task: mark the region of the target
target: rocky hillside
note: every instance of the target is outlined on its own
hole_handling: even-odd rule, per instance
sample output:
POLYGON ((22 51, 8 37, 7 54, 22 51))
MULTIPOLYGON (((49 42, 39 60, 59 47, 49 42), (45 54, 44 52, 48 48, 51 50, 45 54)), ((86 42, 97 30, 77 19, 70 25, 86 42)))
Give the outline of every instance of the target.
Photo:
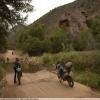
POLYGON ((69 4, 67 4, 63 6, 57 8, 51 11, 42 17, 34 23, 29 26, 29 27, 34 25, 35 24, 43 24, 49 31, 52 27, 53 28, 59 25, 60 23, 61 27, 63 25, 67 25, 67 28, 68 26, 70 31, 73 35, 73 33, 77 33, 82 29, 86 28, 87 26, 86 21, 91 18, 97 15, 99 15, 100 9, 100 0, 77 0, 69 4))
MULTIPOLYGON (((18 34, 16 34, 12 35, 8 41, 12 39, 12 40, 14 39, 14 42, 13 41, 9 44, 14 43, 13 45, 14 46, 16 45, 16 41, 17 41, 15 38, 19 36, 17 35, 23 33, 23 36, 21 37, 25 37, 26 34, 28 34, 26 37, 31 34, 30 38, 31 37, 33 36, 33 33, 35 37, 36 35, 37 34, 43 32, 43 35, 47 35, 48 38, 50 36, 47 34, 53 34, 56 29, 60 27, 62 29, 64 29, 65 33, 70 33, 70 40, 75 47, 73 48, 76 50, 88 50, 100 48, 100 5, 100 0, 77 0, 69 4, 67 4, 63 6, 56 8, 52 10, 48 13, 36 21, 32 24, 21 29, 23 30, 19 31, 21 32, 17 31, 18 34), (37 28, 39 26, 44 25, 43 30, 37 28), (80 49, 75 49, 77 48, 82 48, 80 49), (44 29, 45 31, 45 32, 43 31, 44 29), (76 44, 73 44, 74 43, 76 44), (83 49, 84 48, 86 49, 83 49)), ((69 39, 69 37, 67 37, 66 40, 69 39)), ((39 37, 41 36, 39 35, 38 35, 39 37)), ((31 41, 33 42, 32 44, 35 42, 31 41)), ((19 30, 18 28, 17 30, 19 30)))

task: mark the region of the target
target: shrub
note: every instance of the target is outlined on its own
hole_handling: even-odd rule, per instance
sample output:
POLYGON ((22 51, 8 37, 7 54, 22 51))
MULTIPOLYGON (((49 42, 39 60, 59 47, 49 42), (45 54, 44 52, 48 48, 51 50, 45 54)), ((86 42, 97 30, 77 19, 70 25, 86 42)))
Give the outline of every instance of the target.
POLYGON ((96 17, 89 20, 87 22, 88 27, 92 29, 93 33, 94 36, 98 34, 100 34, 100 17, 96 16, 96 17))
POLYGON ((92 33, 96 42, 96 48, 99 49, 100 49, 100 17, 96 16, 96 17, 89 20, 87 22, 88 27, 92 30, 92 33))
POLYGON ((80 32, 79 36, 75 37, 73 41, 73 48, 78 51, 91 50, 93 50, 95 47, 95 42, 91 33, 89 30, 84 30, 80 32))
POLYGON ((31 37, 35 37, 40 39, 41 40, 45 39, 44 38, 45 32, 46 34, 46 29, 43 29, 45 28, 41 25, 34 25, 36 26, 31 26, 28 31, 28 33, 31 37))
POLYGON ((3 60, 2 62, 0 58, 0 80, 4 77, 5 73, 6 69, 7 71, 7 66, 4 62, 3 60))
POLYGON ((81 71, 83 72, 74 72, 74 76, 73 74, 75 81, 76 81, 86 85, 92 88, 94 88, 100 90, 100 79, 99 74, 89 72, 85 72, 81 71), (83 79, 83 77, 84 77, 84 78, 83 79))
POLYGON ((77 81, 93 88, 98 89, 100 90, 100 76, 99 78, 100 74, 100 51, 87 51, 79 52, 73 51, 75 52, 61 52, 57 54, 45 54, 41 57, 42 61, 42 63, 47 64, 49 66, 51 66, 51 69, 53 67, 52 64, 56 64, 59 61, 65 63, 69 61, 72 61, 73 62, 73 66, 74 76, 73 74, 75 81, 77 81))
POLYGON ((63 51, 67 49, 68 50, 70 50, 70 45, 72 41, 71 36, 71 34, 67 32, 60 28, 56 28, 53 32, 50 37, 51 45, 52 53, 57 53, 63 51))
POLYGON ((34 37, 34 38, 31 37, 29 38, 25 41, 23 46, 23 50, 29 54, 31 56, 36 56, 41 54, 42 52, 43 54, 43 45, 42 41, 41 41, 37 38, 34 37))
POLYGON ((47 64, 53 64, 58 62, 59 61, 64 62, 64 63, 68 61, 72 61, 73 63, 73 68, 78 71, 84 71, 82 70, 86 71, 84 70, 90 70, 97 73, 100 73, 100 66, 99 68, 100 64, 100 51, 88 51, 78 52, 72 51, 74 52, 63 52, 56 54, 44 54, 41 58, 44 64, 46 63, 47 64))

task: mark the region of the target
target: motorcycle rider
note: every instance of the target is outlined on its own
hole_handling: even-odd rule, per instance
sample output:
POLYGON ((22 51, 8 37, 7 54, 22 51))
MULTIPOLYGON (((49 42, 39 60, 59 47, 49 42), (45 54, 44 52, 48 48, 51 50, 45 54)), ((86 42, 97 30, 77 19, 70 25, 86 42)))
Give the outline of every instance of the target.
POLYGON ((58 63, 56 67, 58 72, 57 73, 58 78, 60 82, 65 81, 67 81, 70 87, 73 87, 74 86, 74 82, 72 76, 71 78, 72 72, 71 74, 72 70, 72 62, 68 62, 66 63, 65 63, 61 64, 63 63, 58 63))
POLYGON ((65 66, 66 73, 70 76, 71 76, 72 68, 72 62, 70 61, 66 63, 65 66))
POLYGON ((57 63, 56 67, 57 71, 58 78, 63 78, 64 74, 64 64, 62 63, 57 63))
POLYGON ((20 66, 19 58, 16 58, 13 69, 14 69, 15 74, 14 75, 14 85, 16 82, 16 76, 18 78, 19 86, 20 84, 20 78, 22 75, 21 64, 20 66))
POLYGON ((19 67, 15 70, 17 70, 17 74, 18 84, 20 85, 21 84, 21 80, 22 72, 21 66, 17 66, 19 67))

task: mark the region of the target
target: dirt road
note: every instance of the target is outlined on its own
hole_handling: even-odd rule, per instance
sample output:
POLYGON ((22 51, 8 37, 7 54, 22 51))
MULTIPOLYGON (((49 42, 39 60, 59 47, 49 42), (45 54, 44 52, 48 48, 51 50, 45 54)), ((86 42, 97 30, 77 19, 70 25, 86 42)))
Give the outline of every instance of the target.
MULTIPOLYGON (((70 88, 67 83, 63 83, 61 84, 58 80, 55 74, 46 70, 41 70, 43 71, 40 71, 36 73, 24 73, 22 78, 22 82, 21 86, 18 86, 16 83, 14 86, 13 81, 13 73, 9 74, 6 75, 5 79, 7 82, 6 86, 3 89, 1 93, 2 94, 1 97, 8 97, 6 98, 12 97, 10 98, 15 97, 59 97, 57 98, 62 97, 100 97, 100 93, 94 92, 90 89, 90 88, 78 83, 75 83, 75 84, 74 88, 70 88)), ((10 50, 5 54, 4 55, 5 58, 9 57, 10 61, 13 62, 11 61, 15 60, 15 58, 19 56, 19 55, 15 53, 16 54, 12 55, 12 50, 10 50)))
POLYGON ((54 97, 52 98, 57 97, 100 97, 100 94, 93 92, 90 88, 78 83, 75 83, 75 87, 74 88, 70 88, 67 83, 61 83, 63 84, 59 83, 59 82, 55 74, 53 74, 53 73, 46 70, 41 70, 43 71, 40 71, 36 73, 30 74, 28 73, 24 73, 22 78, 22 82, 21 86, 15 85, 13 83, 13 74, 9 74, 4 78, 7 80, 7 84, 5 88, 4 86, 2 93, 2 97, 45 97, 43 98, 48 97, 54 97))

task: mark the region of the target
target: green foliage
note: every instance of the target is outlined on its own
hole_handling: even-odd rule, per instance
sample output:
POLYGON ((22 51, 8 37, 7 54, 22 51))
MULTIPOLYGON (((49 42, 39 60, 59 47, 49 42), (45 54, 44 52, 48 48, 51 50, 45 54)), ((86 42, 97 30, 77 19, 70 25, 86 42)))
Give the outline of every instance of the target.
POLYGON ((0 35, 0 52, 5 52, 7 48, 7 44, 6 37, 1 34, 0 35))
POLYGON ((96 17, 89 20, 87 22, 88 27, 92 30, 92 33, 95 39, 96 43, 96 48, 99 49, 100 49, 100 17, 96 16, 96 17))
POLYGON ((73 76, 75 80, 76 81, 84 84, 93 88, 98 89, 100 90, 100 76, 99 78, 100 74, 100 51, 85 51, 77 52, 73 51, 75 52, 63 52, 56 54, 45 54, 41 57, 42 61, 42 63, 52 67, 53 67, 52 65, 57 63, 58 61, 61 62, 65 63, 69 61, 72 61, 73 63, 73 72, 74 72, 73 76))
POLYGON ((100 17, 95 17, 95 18, 88 20, 87 23, 88 27, 90 27, 92 29, 94 37, 96 34, 100 34, 100 17))
POLYGON ((42 60, 43 64, 52 65, 54 63, 53 60, 53 55, 51 54, 45 54, 42 56, 42 60))
POLYGON ((56 54, 44 54, 41 58, 43 63, 46 64, 44 63, 52 65, 53 64, 58 62, 59 61, 66 63, 68 61, 72 61, 74 66, 74 69, 78 71, 80 71, 84 70, 84 71, 89 69, 90 70, 92 71, 100 74, 100 66, 99 68, 100 64, 100 51, 88 51, 78 52, 72 51, 74 52, 63 52, 56 54))
POLYGON ((21 31, 21 34, 19 38, 19 47, 24 51, 30 54, 29 52, 31 51, 31 55, 32 55, 32 51, 34 55, 34 52, 36 56, 37 55, 36 51, 40 53, 38 54, 48 53, 46 52, 51 53, 58 53, 62 51, 70 51, 74 50, 79 51, 90 50, 95 49, 95 43, 93 39, 93 36, 92 36, 90 31, 88 30, 84 30, 80 32, 79 36, 75 37, 72 37, 72 35, 64 30, 60 28, 55 28, 52 33, 53 34, 48 35, 48 38, 46 35, 46 29, 44 29, 44 27, 40 25, 35 26, 37 27, 31 27, 30 29, 21 31), (37 38, 36 41, 36 43, 34 39, 31 38, 37 38), (37 46, 39 47, 37 49, 36 45, 37 46), (38 43, 37 41, 38 38, 38 43), (31 50, 29 50, 30 48, 31 50), (32 50, 33 48, 34 50, 32 50), (37 42, 37 45, 36 44, 37 42), (34 51, 35 50, 35 53, 34 51))
POLYGON ((48 53, 52 51, 52 45, 50 39, 47 38, 42 41, 43 45, 44 53, 48 53))
POLYGON ((47 29, 43 29, 45 28, 41 25, 37 25, 34 27, 30 27, 30 30, 29 28, 28 32, 30 36, 40 38, 38 39, 43 40, 44 38, 44 36, 46 32, 45 30, 47 29))
POLYGON ((95 48, 95 43, 93 39, 93 36, 92 36, 90 31, 88 30, 84 30, 80 32, 79 36, 75 37, 73 41, 73 48, 76 50, 80 51, 87 50, 91 50, 95 48))
POLYGON ((5 52, 5 51, 7 47, 6 39, 7 35, 7 30, 6 32, 7 27, 3 22, 2 23, 0 19, 0 24, 1 22, 0 27, 0 52, 5 52))
POLYGON ((23 29, 23 31, 19 37, 18 43, 18 47, 20 47, 20 49, 27 53, 31 56, 36 56, 41 54, 45 51, 45 52, 49 50, 45 50, 47 49, 48 49, 48 43, 45 39, 44 41, 44 35, 45 31, 43 27, 39 25, 40 26, 32 27, 29 29, 24 31, 23 29))
POLYGON ((23 31, 21 31, 21 34, 19 38, 19 42, 18 44, 21 49, 25 52, 29 53, 29 55, 32 55, 32 52, 34 56, 35 55, 41 54, 45 52, 49 52, 56 53, 67 49, 68 50, 70 49, 71 39, 70 34, 65 32, 64 30, 58 28, 48 37, 45 36, 46 32, 46 31, 43 26, 39 25, 35 26, 37 27, 31 27, 30 29, 23 31))
POLYGON ((32 56, 40 55, 43 51, 43 45, 42 41, 41 41, 37 38, 33 37, 35 38, 31 38, 31 37, 27 39, 24 44, 24 49, 27 53, 28 52, 29 55, 32 56))
POLYGON ((6 68, 6 65, 2 59, 0 59, 0 80, 4 77, 6 68))
POLYGON ((31 5, 30 4, 31 0, 0 0, 0 52, 2 51, 4 52, 6 50, 7 46, 6 40, 7 36, 6 38, 9 29, 9 25, 11 28, 11 26, 18 25, 20 23, 24 23, 25 19, 26 21, 27 16, 24 17, 20 14, 23 13, 21 12, 26 13, 33 10, 33 6, 31 5))
POLYGON ((100 90, 100 79, 99 74, 90 72, 86 72, 82 71, 80 72, 76 72, 74 73, 74 77, 75 81, 79 82, 88 86, 92 88, 94 88, 98 90, 100 90), (84 77, 84 78, 83 79, 83 77, 84 77))
POLYGON ((33 10, 33 6, 30 4, 31 0, 1 0, 0 3, 0 20, 2 20, 2 22, 6 23, 8 26, 9 24, 14 25, 19 23, 23 23, 21 22, 25 21, 26 17, 24 19, 21 15, 21 12, 26 13, 33 10))
POLYGON ((67 32, 60 28, 58 28, 55 30, 54 31, 50 37, 51 44, 52 48, 51 46, 52 50, 53 53, 58 53, 59 52, 67 49, 68 51, 70 49, 70 45, 72 41, 71 40, 71 34, 67 32))

